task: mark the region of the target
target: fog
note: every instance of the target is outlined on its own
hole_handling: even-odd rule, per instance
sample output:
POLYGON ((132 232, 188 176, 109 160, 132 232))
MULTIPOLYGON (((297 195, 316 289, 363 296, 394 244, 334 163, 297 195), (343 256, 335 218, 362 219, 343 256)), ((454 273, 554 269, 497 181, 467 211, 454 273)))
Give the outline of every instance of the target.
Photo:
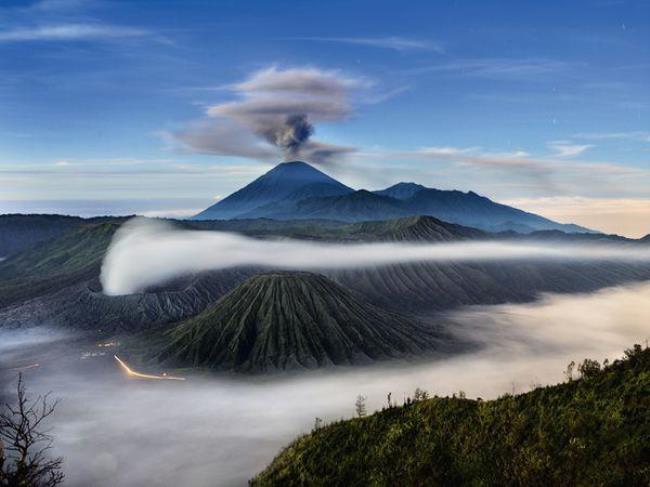
POLYGON ((533 304, 471 307, 442 316, 441 322, 461 340, 472 340, 481 345, 468 353, 414 362, 386 362, 378 366, 338 369, 301 374, 264 377, 187 375, 184 382, 135 380, 124 376, 111 355, 120 348, 105 350, 84 339, 54 334, 0 331, 0 376, 5 393, 13 384, 16 368, 39 362, 39 367, 24 369, 28 390, 34 393, 51 391, 62 400, 52 423, 56 453, 65 457, 66 485, 106 487, 142 485, 166 487, 240 485, 266 465, 281 448, 299 434, 310 430, 316 416, 328 421, 353 415, 356 395, 366 394, 370 410, 385 405, 387 392, 400 402, 418 386, 441 396, 464 390, 469 397, 493 398, 507 392, 526 392, 532 385, 560 382, 569 360, 619 358, 625 348, 650 338, 650 283, 610 288, 592 294, 564 296, 546 295, 533 304))
POLYGON ((319 243, 294 240, 260 240, 223 232, 179 230, 164 222, 141 219, 133 219, 122 226, 115 235, 102 265, 101 280, 104 292, 109 295, 131 294, 188 273, 248 265, 290 269, 317 269, 346 268, 385 265, 393 263, 421 261, 457 261, 544 259, 650 261, 650 247, 595 244, 572 244, 484 241, 424 244, 412 243, 383 243, 349 244, 319 243))

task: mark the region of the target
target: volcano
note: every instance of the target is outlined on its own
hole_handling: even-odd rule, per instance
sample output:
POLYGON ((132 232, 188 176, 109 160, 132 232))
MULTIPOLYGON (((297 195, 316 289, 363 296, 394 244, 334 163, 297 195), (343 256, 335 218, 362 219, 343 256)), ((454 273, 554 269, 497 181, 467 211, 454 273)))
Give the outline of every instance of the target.
POLYGON ((243 188, 239 190, 193 217, 196 220, 210 220, 219 219, 224 220, 245 217, 255 210, 270 204, 282 201, 296 201, 306 198, 315 197, 338 196, 353 192, 353 190, 301 160, 281 163, 243 188))
POLYGON ((472 191, 444 190, 426 187, 416 183, 398 183, 386 189, 374 191, 354 190, 304 162, 294 161, 280 164, 248 185, 193 217, 194 220, 221 220, 266 218, 276 220, 330 220, 344 222, 376 221, 422 215, 432 216, 446 222, 467 226, 490 232, 512 231, 525 234, 543 230, 558 230, 569 233, 594 233, 590 230, 573 224, 561 224, 535 214, 495 202, 472 191))
POLYGON ((436 348, 441 341, 433 330, 415 321, 383 310, 360 299, 344 288, 323 276, 304 272, 275 272, 254 276, 236 288, 202 313, 182 323, 168 333, 169 343, 160 358, 178 365, 255 372, 290 369, 313 368, 332 365, 348 365, 419 354, 436 348))

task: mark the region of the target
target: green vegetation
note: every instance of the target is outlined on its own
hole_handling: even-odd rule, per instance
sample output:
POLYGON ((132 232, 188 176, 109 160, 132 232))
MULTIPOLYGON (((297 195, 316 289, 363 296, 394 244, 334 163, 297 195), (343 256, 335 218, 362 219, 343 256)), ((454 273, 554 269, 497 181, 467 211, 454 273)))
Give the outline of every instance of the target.
POLYGON ((310 368, 335 364, 352 364, 421 353, 435 348, 440 343, 437 335, 427 327, 411 320, 385 311, 362 301, 337 284, 322 276, 303 272, 277 272, 253 276, 200 314, 179 325, 169 333, 170 343, 160 358, 184 365, 257 372, 277 369, 310 368))
POLYGON ((279 236, 293 238, 314 240, 358 241, 448 241, 488 237, 486 233, 472 228, 444 222, 430 216, 413 216, 395 219, 354 223, 346 223, 329 220, 296 220, 290 221, 274 220, 263 218, 247 220, 233 220, 225 221, 217 220, 184 222, 183 227, 190 228, 237 232, 256 237, 279 236))
POLYGON ((251 484, 257 486, 447 486, 452 485, 499 486, 650 486, 650 349, 636 345, 624 358, 602 368, 596 361, 586 361, 577 368, 583 377, 559 385, 540 388, 517 396, 507 395, 491 402, 461 398, 424 398, 421 390, 417 400, 408 400, 403 407, 391 407, 373 415, 321 426, 292 443, 251 484))
POLYGON ((57 237, 70 230, 83 224, 85 220, 81 218, 61 215, 49 215, 33 214, 29 215, 13 214, 0 215, 0 257, 7 257, 27 249, 37 244, 57 237))
POLYGON ((120 224, 116 222, 87 224, 67 232, 58 238, 37 245, 5 261, 0 263, 0 308, 21 301, 63 288, 98 276, 103 257, 115 232, 120 224))

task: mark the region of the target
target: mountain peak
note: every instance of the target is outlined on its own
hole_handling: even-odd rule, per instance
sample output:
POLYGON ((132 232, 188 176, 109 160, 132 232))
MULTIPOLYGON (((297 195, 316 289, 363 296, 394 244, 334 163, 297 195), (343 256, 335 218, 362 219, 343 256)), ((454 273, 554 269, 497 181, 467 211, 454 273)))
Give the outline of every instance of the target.
POLYGON ((298 180, 308 182, 325 182, 339 184, 339 182, 313 166, 303 161, 290 161, 280 163, 259 178, 257 179, 268 178, 275 178, 280 177, 285 179, 298 180))
POLYGON ((414 321, 388 312, 362 300, 338 284, 323 276, 305 272, 272 272, 252 277, 237 287, 199 315, 180 324, 169 334, 170 342, 159 358, 183 365, 190 365, 221 369, 231 369, 253 372, 361 363, 419 353, 432 349, 439 343, 437 335, 431 330, 414 321), (283 304, 281 313, 277 313, 280 300, 283 304))
POLYGON ((330 196, 336 196, 352 192, 353 190, 307 163, 302 161, 291 161, 281 163, 256 179, 248 185, 195 216, 195 220, 245 218, 249 211, 289 198, 293 198, 298 194, 300 198, 330 196))
POLYGON ((386 196, 401 200, 405 200, 411 197, 422 190, 427 189, 426 187, 417 183, 411 182, 399 182, 383 190, 375 191, 374 193, 382 196, 386 196))

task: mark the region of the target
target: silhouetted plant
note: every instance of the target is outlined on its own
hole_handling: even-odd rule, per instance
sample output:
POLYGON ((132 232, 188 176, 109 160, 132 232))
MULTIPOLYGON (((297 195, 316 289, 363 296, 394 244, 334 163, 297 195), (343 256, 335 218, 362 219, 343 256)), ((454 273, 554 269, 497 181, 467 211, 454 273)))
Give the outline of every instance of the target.
POLYGON ((62 464, 62 458, 51 459, 48 454, 53 442, 52 438, 43 427, 43 422, 53 414, 58 401, 49 401, 48 395, 38 397, 31 401, 26 393, 22 374, 18 375, 16 404, 5 404, 0 411, 0 487, 53 487, 63 483, 64 475, 61 470, 62 464))
POLYGON ((566 370, 565 370, 564 374, 568 382, 573 380, 573 373, 575 366, 575 361, 571 361, 567 366, 566 370))
POLYGON ((355 403, 355 409, 357 417, 361 418, 366 416, 367 414, 366 403, 366 396, 360 395, 358 395, 356 400, 355 403))
POLYGON ((601 368, 599 361, 589 359, 585 359, 578 367, 578 371, 584 379, 588 379, 595 376, 600 372, 601 368))
POLYGON ((419 401, 428 399, 429 395, 427 391, 417 387, 415 390, 413 400, 415 401, 419 401))

